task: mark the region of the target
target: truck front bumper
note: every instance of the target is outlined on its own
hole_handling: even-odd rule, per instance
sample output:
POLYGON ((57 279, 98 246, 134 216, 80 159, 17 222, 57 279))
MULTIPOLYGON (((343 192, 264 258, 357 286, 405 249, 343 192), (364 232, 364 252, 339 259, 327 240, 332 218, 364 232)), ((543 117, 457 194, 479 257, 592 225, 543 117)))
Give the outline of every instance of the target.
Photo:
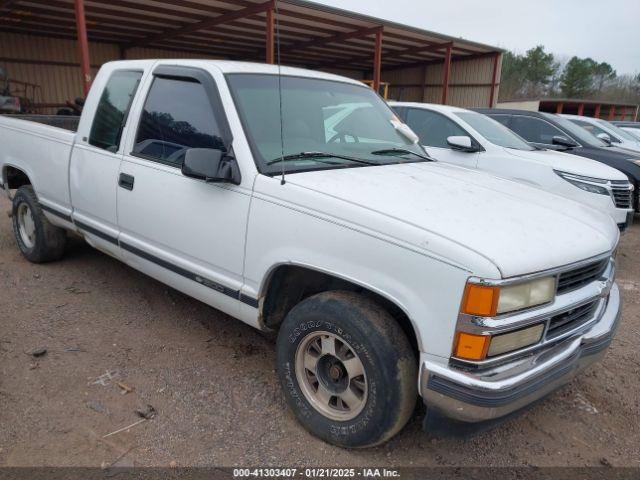
POLYGON ((447 417, 464 422, 478 422, 497 419, 520 409, 545 396, 565 384, 579 372, 602 357, 606 349, 611 342, 621 315, 621 297, 617 285, 613 284, 604 310, 599 320, 586 331, 527 357, 486 370, 462 369, 446 361, 432 360, 424 356, 421 361, 420 390, 425 404, 430 408, 447 417))

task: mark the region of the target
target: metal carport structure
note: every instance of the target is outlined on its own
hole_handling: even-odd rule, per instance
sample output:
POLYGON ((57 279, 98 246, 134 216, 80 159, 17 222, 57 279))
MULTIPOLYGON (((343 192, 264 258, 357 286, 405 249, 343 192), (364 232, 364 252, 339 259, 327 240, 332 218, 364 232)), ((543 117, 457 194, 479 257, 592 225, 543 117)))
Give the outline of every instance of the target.
MULTIPOLYGON (((80 67, 83 90, 87 91, 96 68, 107 60, 148 57, 193 57, 234 59, 274 63, 276 59, 276 24, 279 32, 281 60, 283 64, 335 72, 363 80, 370 80, 374 89, 379 90, 381 82, 390 82, 390 96, 394 99, 457 104, 463 106, 493 106, 497 98, 502 50, 498 48, 300 0, 246 0, 0 0, 0 64, 10 71, 24 65, 47 67, 80 67), (58 52, 42 53, 31 59, 25 42, 39 43, 34 37, 76 41, 79 62, 55 59, 58 52), (461 92, 452 100, 452 90, 461 92)), ((44 95, 42 106, 55 105, 61 98, 44 95)), ((50 42, 40 43, 42 49, 53 48, 50 42)), ((20 75, 22 81, 29 81, 29 75, 20 75)))

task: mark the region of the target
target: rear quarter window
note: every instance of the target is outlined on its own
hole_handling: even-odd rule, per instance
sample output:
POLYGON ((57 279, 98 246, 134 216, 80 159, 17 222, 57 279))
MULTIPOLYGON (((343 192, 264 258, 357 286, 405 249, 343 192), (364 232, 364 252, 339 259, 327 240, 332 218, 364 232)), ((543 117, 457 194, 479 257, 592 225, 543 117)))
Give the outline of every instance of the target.
POLYGON ((129 109, 142 75, 141 71, 113 71, 103 91, 96 110, 89 136, 89 144, 102 149, 112 152, 118 151, 123 128, 127 118, 129 109))

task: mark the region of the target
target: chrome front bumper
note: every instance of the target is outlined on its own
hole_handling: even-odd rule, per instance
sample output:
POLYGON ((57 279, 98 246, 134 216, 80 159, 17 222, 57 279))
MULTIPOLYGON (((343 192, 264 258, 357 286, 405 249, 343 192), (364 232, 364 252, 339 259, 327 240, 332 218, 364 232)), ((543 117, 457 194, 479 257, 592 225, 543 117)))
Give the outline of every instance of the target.
POLYGON ((611 342, 621 315, 621 297, 617 285, 613 284, 604 308, 598 321, 592 324, 589 329, 525 357, 486 369, 473 370, 461 368, 442 359, 432 359, 424 354, 421 360, 420 391, 426 405, 447 417, 466 422, 478 422, 499 418, 520 409, 550 393, 565 384, 579 372, 602 357, 605 350, 611 342))

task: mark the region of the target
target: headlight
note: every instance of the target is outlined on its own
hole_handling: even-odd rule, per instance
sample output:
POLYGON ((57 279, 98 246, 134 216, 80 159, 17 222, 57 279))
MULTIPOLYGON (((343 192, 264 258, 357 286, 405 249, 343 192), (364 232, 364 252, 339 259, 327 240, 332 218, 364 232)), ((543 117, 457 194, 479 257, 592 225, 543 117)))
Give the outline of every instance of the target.
POLYGON ((540 323, 533 326, 514 331, 493 336, 489 335, 476 335, 464 332, 458 332, 455 342, 453 352, 454 356, 461 359, 480 361, 484 359, 528 347, 537 343, 541 340, 545 327, 544 323, 540 323))
POLYGON ((502 334, 492 337, 488 350, 487 355, 489 357, 509 352, 535 344, 539 342, 542 336, 544 329, 544 324, 540 323, 532 327, 526 328, 513 332, 502 334))
POLYGON ((547 277, 531 281, 526 283, 507 286, 500 289, 497 314, 510 312, 548 303, 554 299, 556 287, 556 277, 547 277))
POLYGON ((544 277, 526 282, 502 286, 490 286, 472 283, 468 283, 465 290, 461 312, 477 316, 493 316, 549 303, 554 299, 556 291, 556 277, 544 277))
POLYGON ((582 176, 560 171, 554 170, 555 173, 565 180, 577 187, 585 191, 598 194, 609 195, 609 190, 601 185, 608 183, 608 180, 589 177, 582 176))

